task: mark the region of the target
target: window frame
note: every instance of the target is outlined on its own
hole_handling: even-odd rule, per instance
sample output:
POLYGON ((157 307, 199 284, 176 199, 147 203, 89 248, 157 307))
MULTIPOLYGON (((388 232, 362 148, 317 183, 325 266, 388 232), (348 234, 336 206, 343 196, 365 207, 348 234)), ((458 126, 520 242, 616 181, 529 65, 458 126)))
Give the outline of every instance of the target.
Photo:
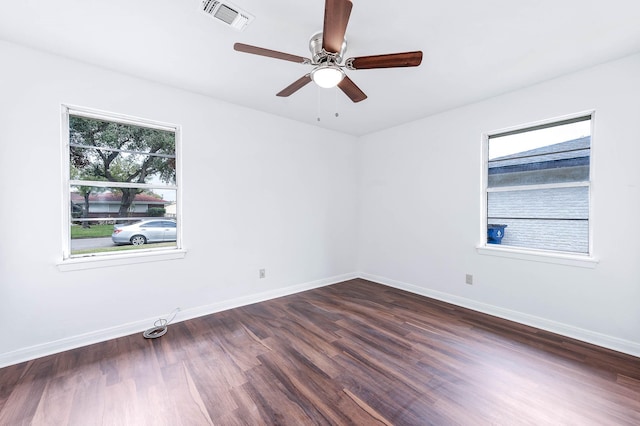
MULTIPOLYGON (((179 125, 84 107, 61 104, 61 136, 62 230, 62 255, 57 264, 59 271, 69 271, 85 269, 177 259, 184 258, 186 253, 182 235, 182 228, 181 151, 181 129, 179 125), (74 185, 75 180, 71 179, 70 172, 70 137, 69 116, 76 116, 173 132, 175 136, 175 164, 176 170, 175 185, 139 184, 125 184, 121 186, 129 187, 157 189, 171 189, 176 191, 176 212, 177 232, 176 247, 147 248, 130 251, 115 252, 106 254, 96 253, 78 256, 72 256, 71 251, 71 212, 69 206, 71 202, 70 188, 74 185)), ((82 183, 100 187, 112 187, 114 182, 94 181, 82 181, 82 183)))
MULTIPOLYGON (((595 109, 519 125, 483 133, 481 137, 481 188, 480 195, 481 199, 480 230, 480 243, 476 246, 476 250, 479 254, 523 260, 589 268, 595 268, 599 260, 594 255, 594 246, 593 231, 595 223, 593 211, 594 195, 593 191, 595 171, 594 151, 595 109), (488 213, 488 189, 489 139, 498 135, 530 131, 552 126, 555 124, 579 119, 589 116, 590 124, 590 147, 589 178, 588 182, 571 182, 556 184, 539 184, 526 186, 526 190, 542 189, 546 188, 587 187, 589 200, 588 213, 588 253, 578 253, 555 250, 547 250, 497 244, 489 244, 487 235, 488 213)), ((493 188, 494 192, 520 189, 524 187, 515 185, 501 188, 493 188)))

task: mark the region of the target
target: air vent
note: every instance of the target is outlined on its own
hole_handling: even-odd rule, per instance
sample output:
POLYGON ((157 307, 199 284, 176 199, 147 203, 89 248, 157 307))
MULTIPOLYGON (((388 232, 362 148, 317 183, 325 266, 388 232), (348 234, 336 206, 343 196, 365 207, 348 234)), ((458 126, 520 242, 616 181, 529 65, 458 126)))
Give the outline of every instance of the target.
POLYGON ((201 4, 203 12, 221 22, 239 31, 244 30, 249 23, 255 18, 252 15, 229 2, 222 2, 214 0, 203 0, 201 4))

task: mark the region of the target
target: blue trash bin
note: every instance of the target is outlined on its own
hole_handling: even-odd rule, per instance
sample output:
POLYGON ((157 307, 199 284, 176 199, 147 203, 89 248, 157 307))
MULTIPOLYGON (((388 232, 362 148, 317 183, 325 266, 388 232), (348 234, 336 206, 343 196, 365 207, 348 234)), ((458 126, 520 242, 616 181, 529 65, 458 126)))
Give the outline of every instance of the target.
POLYGON ((487 242, 490 244, 501 244, 501 241, 504 236, 506 225, 502 224, 487 224, 487 242))

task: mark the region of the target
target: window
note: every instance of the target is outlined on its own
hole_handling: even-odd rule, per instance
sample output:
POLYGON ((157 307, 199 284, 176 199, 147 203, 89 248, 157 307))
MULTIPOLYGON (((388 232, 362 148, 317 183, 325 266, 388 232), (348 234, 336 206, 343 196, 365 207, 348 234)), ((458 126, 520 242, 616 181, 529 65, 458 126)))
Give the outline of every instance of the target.
POLYGON ((584 255, 591 255, 590 218, 591 134, 593 113, 572 117, 488 135, 485 169, 485 201, 486 247, 499 245, 521 249, 584 255))
POLYGON ((140 255, 146 253, 163 252, 180 249, 179 218, 179 196, 176 144, 178 133, 177 127, 150 121, 76 108, 63 107, 63 136, 65 148, 64 156, 66 177, 65 192, 65 242, 63 250, 63 259, 107 257, 111 255, 140 255))

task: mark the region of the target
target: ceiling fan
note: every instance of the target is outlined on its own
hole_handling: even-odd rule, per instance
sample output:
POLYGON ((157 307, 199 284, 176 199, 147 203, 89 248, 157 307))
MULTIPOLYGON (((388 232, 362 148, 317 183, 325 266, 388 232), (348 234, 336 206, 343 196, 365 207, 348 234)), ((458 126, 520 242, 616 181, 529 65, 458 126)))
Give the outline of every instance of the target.
POLYGON ((276 94, 281 97, 288 97, 312 81, 321 87, 329 88, 337 86, 354 102, 359 102, 367 98, 366 94, 345 74, 344 69, 351 70, 419 66, 422 60, 422 52, 418 51, 348 58, 341 64, 347 45, 345 34, 352 7, 352 0, 326 0, 325 7, 323 31, 313 35, 309 42, 312 59, 241 43, 235 43, 233 48, 237 51, 309 65, 315 67, 310 72, 276 94))

